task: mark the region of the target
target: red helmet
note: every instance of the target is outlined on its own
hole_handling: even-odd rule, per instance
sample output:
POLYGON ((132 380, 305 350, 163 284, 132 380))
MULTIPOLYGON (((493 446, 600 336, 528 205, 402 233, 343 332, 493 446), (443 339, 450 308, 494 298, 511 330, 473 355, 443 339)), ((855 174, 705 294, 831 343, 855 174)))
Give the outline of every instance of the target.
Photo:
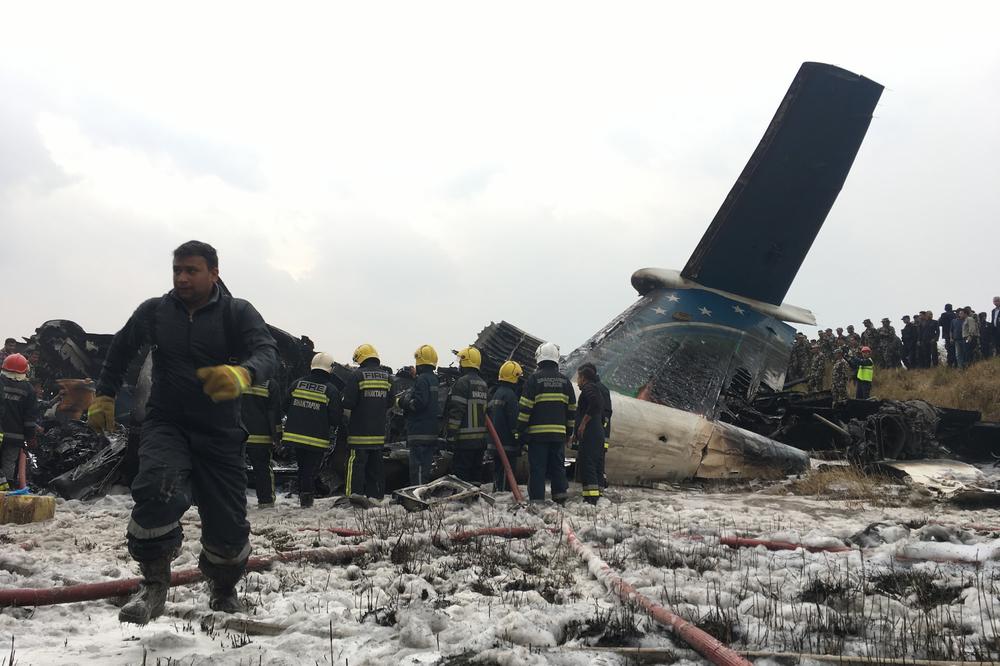
POLYGON ((866 352, 871 353, 871 348, 867 346, 863 346, 860 351, 862 352, 866 352))
POLYGON ((29 366, 28 362, 24 355, 18 353, 7 356, 4 360, 2 366, 2 370, 17 374, 23 374, 27 373, 29 366))

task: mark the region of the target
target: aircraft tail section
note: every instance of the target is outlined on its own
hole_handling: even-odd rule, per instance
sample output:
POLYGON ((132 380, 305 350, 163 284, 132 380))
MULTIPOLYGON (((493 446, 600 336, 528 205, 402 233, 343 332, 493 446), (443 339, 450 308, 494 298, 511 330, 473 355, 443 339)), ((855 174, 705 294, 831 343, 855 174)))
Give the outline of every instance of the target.
POLYGON ((705 286, 771 304, 781 303, 843 185, 865 135, 884 86, 830 64, 803 63, 758 146, 682 272, 683 277, 705 286))

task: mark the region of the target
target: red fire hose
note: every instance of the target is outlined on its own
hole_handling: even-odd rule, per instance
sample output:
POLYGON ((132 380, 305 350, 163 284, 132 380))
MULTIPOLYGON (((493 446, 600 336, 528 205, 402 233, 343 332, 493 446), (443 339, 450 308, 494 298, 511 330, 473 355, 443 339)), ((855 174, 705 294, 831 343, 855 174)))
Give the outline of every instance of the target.
POLYGON ((480 536, 496 536, 506 538, 529 538, 537 531, 533 528, 517 527, 493 527, 489 528, 482 528, 466 531, 453 532, 449 535, 449 539, 454 542, 460 542, 467 541, 480 536))
POLYGON ((505 475, 512 494, 516 502, 523 503, 524 499, 516 480, 508 458, 491 419, 487 415, 486 420, 487 428, 497 453, 499 459, 504 468, 505 475))
POLYGON ((591 549, 579 540, 567 521, 562 528, 570 546, 585 560, 591 573, 610 591, 615 593, 624 601, 634 600, 659 624, 673 629, 679 637, 705 658, 718 666, 750 666, 750 662, 727 646, 705 632, 641 594, 631 585, 626 582, 616 573, 591 549))
MULTIPOLYGON (((118 580, 51 588, 0 589, 0 608, 12 606, 37 606, 96 600, 133 594, 139 588, 140 578, 131 578, 118 580)), ((246 567, 248 571, 267 569, 279 562, 305 561, 323 563, 335 563, 347 561, 368 552, 371 546, 362 544, 355 546, 344 546, 336 548, 322 548, 280 553, 272 557, 250 557, 246 567)), ((186 569, 172 573, 171 586, 186 585, 203 580, 203 575, 199 569, 186 569)))
POLYGON ((735 548, 763 546, 768 550, 774 551, 804 549, 809 552, 849 552, 856 549, 845 546, 811 546, 781 541, 764 540, 741 537, 720 537, 719 544, 735 548))

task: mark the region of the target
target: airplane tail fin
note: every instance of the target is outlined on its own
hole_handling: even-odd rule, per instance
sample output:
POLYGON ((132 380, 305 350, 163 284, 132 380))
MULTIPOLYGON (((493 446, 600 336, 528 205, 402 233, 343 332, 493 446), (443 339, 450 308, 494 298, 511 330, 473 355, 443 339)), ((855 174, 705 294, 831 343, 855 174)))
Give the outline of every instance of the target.
POLYGON ((880 84, 832 65, 808 62, 802 64, 762 139, 683 270, 682 276, 699 284, 768 303, 780 304, 842 187, 870 123, 873 111, 884 88, 880 84))

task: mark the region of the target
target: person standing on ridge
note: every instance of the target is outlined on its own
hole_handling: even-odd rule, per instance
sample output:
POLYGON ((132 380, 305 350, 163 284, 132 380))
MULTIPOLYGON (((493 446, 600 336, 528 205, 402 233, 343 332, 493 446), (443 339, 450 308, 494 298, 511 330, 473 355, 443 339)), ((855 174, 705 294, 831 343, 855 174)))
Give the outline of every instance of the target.
POLYGON ((439 380, 436 374, 438 355, 435 349, 429 345, 422 345, 414 352, 415 366, 415 379, 412 388, 400 395, 398 401, 404 415, 409 456, 409 473, 411 486, 429 483, 434 457, 437 452, 440 428, 439 380))
POLYGON ((457 352, 461 374, 452 387, 446 402, 445 412, 447 419, 447 439, 454 451, 453 465, 455 475, 462 480, 472 483, 479 483, 481 479, 483 459, 486 447, 487 429, 486 422, 488 399, 488 388, 480 373, 481 361, 481 353, 477 348, 470 346, 457 352))

